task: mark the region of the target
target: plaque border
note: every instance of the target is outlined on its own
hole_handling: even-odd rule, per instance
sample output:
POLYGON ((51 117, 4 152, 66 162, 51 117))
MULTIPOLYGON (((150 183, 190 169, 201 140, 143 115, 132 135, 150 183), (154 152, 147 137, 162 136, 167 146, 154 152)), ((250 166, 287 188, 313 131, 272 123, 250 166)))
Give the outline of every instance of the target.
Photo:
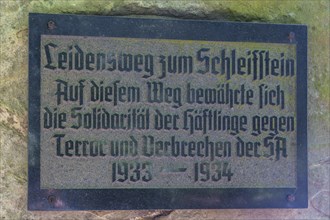
POLYGON ((144 209, 219 209, 274 208, 308 208, 307 151, 307 25, 270 24, 262 23, 245 23, 196 20, 159 19, 103 16, 68 15, 29 13, 29 109, 28 174, 28 210, 47 210, 51 211, 66 210, 133 210, 144 209), (40 189, 40 56, 41 49, 40 47, 41 35, 64 35, 139 38, 194 40, 240 42, 296 44, 297 72, 296 82, 297 106, 297 188, 231 188, 217 189, 213 188, 193 189, 82 189, 40 189))

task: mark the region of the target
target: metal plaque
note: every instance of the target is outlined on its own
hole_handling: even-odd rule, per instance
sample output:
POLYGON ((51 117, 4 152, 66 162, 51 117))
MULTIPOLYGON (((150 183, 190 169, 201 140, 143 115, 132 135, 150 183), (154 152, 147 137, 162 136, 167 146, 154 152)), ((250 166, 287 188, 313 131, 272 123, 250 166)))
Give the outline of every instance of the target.
POLYGON ((307 203, 307 28, 302 25, 284 25, 183 20, 145 19, 114 17, 62 15, 30 14, 29 57, 29 185, 28 208, 32 210, 88 210, 143 209, 222 208, 305 208, 307 203))

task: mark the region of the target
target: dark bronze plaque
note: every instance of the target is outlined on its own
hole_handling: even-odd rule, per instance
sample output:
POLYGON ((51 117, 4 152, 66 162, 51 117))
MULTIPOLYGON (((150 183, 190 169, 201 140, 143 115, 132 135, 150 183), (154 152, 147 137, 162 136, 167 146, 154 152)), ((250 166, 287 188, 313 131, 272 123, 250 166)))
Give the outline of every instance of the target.
POLYGON ((29 117, 29 210, 175 209, 186 208, 302 208, 307 206, 307 127, 306 123, 307 83, 307 35, 306 26, 171 20, 83 16, 30 14, 29 117))

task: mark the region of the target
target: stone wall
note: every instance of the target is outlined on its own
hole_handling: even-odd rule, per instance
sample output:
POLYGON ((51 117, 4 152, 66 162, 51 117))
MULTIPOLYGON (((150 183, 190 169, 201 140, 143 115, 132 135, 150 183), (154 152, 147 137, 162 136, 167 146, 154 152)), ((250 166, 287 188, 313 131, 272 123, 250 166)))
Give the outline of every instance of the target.
POLYGON ((73 0, 69 1, 59 0, 0 0, 0 135, 0 178, 0 219, 131 219, 330 219, 330 191, 329 187, 330 157, 330 133, 329 128, 330 120, 330 93, 329 64, 330 38, 329 34, 330 4, 329 0, 271 1, 233 0, 229 1, 215 0, 113 0, 73 0), (78 212, 28 212, 26 204, 27 198, 27 149, 28 123, 27 119, 28 103, 27 95, 28 81, 28 12, 81 14, 96 15, 158 16, 163 16, 187 19, 209 19, 227 21, 307 24, 309 37, 308 48, 308 108, 309 198, 309 209, 286 209, 278 210, 274 209, 252 210, 217 210, 127 211, 114 211, 98 212, 94 211, 78 212))

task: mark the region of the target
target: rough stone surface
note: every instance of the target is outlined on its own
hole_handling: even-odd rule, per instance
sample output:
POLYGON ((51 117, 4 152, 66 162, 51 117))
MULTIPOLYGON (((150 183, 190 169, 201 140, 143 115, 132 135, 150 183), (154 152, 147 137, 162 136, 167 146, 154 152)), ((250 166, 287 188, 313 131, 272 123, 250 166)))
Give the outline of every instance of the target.
POLYGON ((330 93, 329 64, 330 38, 329 34, 330 4, 329 0, 271 1, 252 1, 238 0, 234 1, 190 0, 165 1, 157 0, 92 0, 74 0, 68 1, 56 0, 0 0, 0 118, 0 219, 109 219, 236 219, 330 219, 330 185, 329 181, 330 163, 329 140, 330 108, 329 97, 330 93), (68 212, 30 212, 26 211, 27 189, 27 121, 28 33, 28 12, 90 14, 96 15, 163 16, 182 18, 209 19, 249 22, 285 23, 307 24, 309 37, 308 63, 309 67, 308 74, 308 91, 309 175, 309 196, 310 200, 308 209, 292 209, 278 210, 274 209, 252 210, 200 210, 146 211, 68 212))

